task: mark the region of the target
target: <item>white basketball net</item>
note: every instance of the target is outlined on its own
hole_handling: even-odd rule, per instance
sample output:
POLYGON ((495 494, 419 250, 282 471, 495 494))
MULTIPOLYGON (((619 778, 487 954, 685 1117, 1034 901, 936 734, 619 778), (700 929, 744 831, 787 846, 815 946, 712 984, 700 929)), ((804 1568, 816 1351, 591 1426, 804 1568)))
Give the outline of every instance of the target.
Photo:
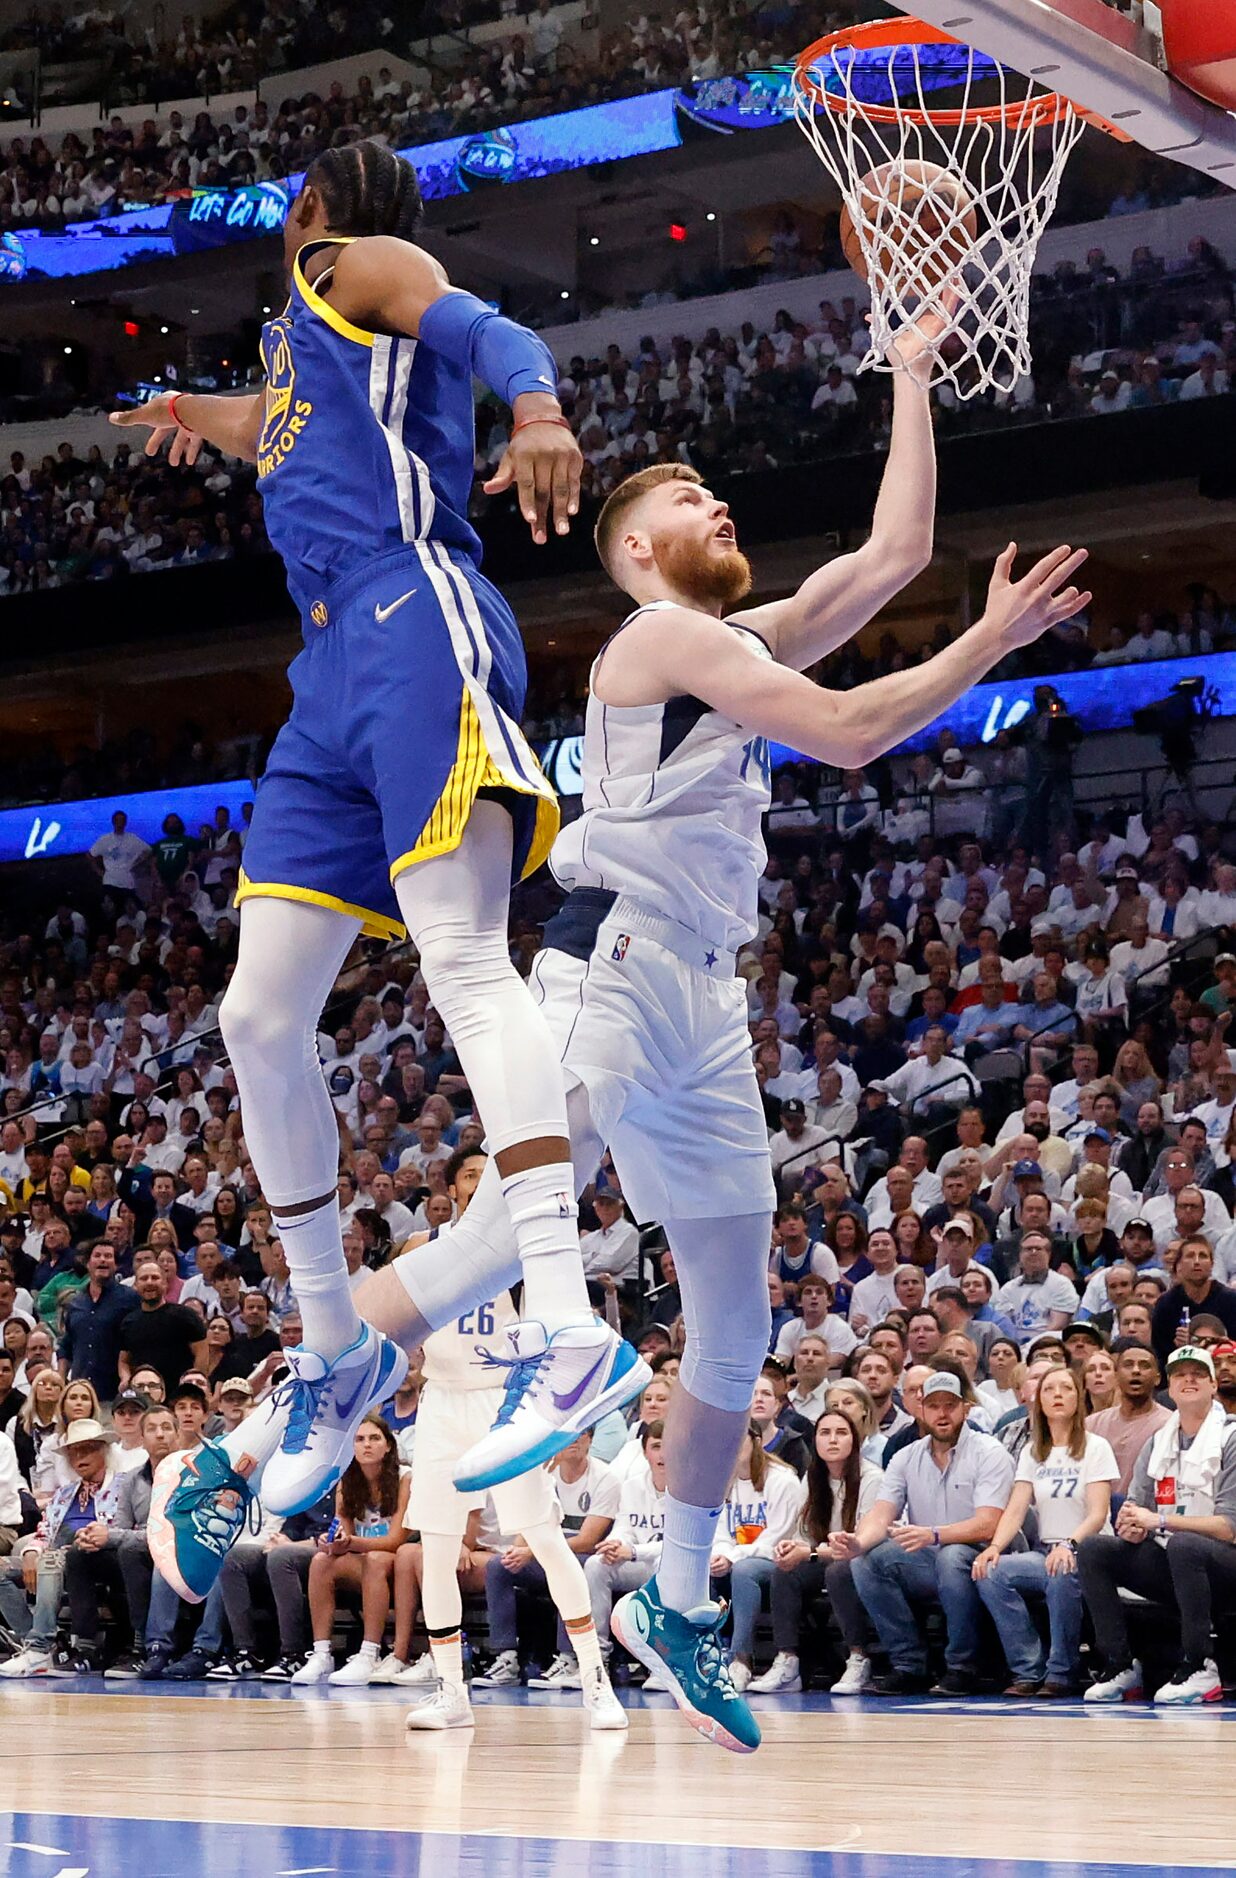
POLYGON ((868 272, 871 342, 859 370, 905 370, 892 344, 898 332, 927 309, 945 318, 945 329, 931 344, 933 384, 946 379, 963 401, 990 389, 1011 390, 1031 366, 1028 327, 1031 279, 1038 243, 1053 212, 1065 164, 1086 123, 1067 101, 1052 122, 1024 108, 1026 82, 986 59, 977 75, 973 51, 958 69, 960 123, 935 123, 918 56, 931 48, 903 44, 864 51, 864 71, 887 61, 887 102, 874 112, 853 90, 858 65, 841 46, 811 69, 845 108, 825 107, 796 71, 793 84, 795 118, 838 185, 854 225, 868 272), (896 172, 912 161, 936 164, 962 179, 978 218, 974 237, 958 217, 951 197, 913 192, 902 206, 896 172), (968 116, 967 107, 978 84, 999 86, 999 103, 1008 110, 995 121, 968 116), (895 167, 876 196, 859 186, 870 171, 887 164, 895 167), (937 232, 924 233, 923 208, 937 232), (946 305, 945 292, 956 295, 956 306, 946 305))

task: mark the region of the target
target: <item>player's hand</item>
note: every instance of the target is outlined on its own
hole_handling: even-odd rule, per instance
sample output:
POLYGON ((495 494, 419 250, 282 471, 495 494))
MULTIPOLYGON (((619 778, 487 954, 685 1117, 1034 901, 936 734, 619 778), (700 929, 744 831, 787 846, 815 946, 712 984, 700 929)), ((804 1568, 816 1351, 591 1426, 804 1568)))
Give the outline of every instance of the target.
POLYGON ((886 357, 895 368, 898 364, 925 389, 929 384, 938 342, 953 324, 961 297, 956 289, 946 287, 941 290, 938 303, 920 311, 912 321, 902 328, 891 342, 886 357))
POLYGON ((1011 542, 997 559, 989 587, 983 623, 996 631, 1005 652, 1032 644, 1047 630, 1069 619, 1091 602, 1092 594, 1068 583, 1088 557, 1088 551, 1061 546, 1039 560, 1020 581, 1012 581, 1012 570, 1017 552, 1016 544, 1011 542))
POLYGON ((470 1572, 476 1561, 474 1554, 465 1543, 461 1547, 457 1567, 457 1574, 462 1575, 470 1572))
POLYGON ((563 536, 569 531, 570 517, 578 513, 582 456, 579 445, 572 432, 559 422, 551 421, 530 421, 513 435, 493 476, 482 485, 486 494, 498 494, 516 485, 522 518, 531 526, 534 543, 546 543, 551 502, 556 533, 563 536))
POLYGON ((120 428, 145 427, 151 432, 144 445, 144 454, 149 457, 157 456, 165 444, 171 442, 167 461, 173 466, 195 464, 205 439, 175 421, 171 413, 172 393, 160 393, 140 406, 109 413, 109 423, 120 428))

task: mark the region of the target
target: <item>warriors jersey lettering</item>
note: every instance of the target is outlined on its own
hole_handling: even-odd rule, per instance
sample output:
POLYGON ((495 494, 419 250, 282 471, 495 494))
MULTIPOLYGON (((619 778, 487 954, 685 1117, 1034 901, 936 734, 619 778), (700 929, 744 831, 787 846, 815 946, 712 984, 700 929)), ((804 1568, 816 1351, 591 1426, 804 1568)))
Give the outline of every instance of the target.
MULTIPOLYGON (((768 744, 692 696, 643 707, 611 707, 592 695, 586 713, 582 774, 584 813, 559 833, 550 867, 563 886, 619 892, 733 954, 756 935, 758 920, 758 882, 767 859, 761 823, 770 801, 768 744)), ((752 628, 732 624, 755 658, 771 658, 767 645, 752 628)), ((669 607, 671 602, 656 601, 631 613, 619 632, 642 614, 669 607)), ((594 682, 605 649, 591 671, 594 682)))
POLYGON ((266 375, 265 414, 256 452, 268 536, 287 567, 290 590, 306 622, 313 621, 313 609, 325 587, 401 547, 431 541, 463 551, 480 565, 480 543, 466 516, 473 474, 475 426, 471 376, 412 337, 364 332, 339 315, 326 296, 332 271, 329 266, 310 284, 305 266, 320 249, 345 246, 340 240, 306 244, 295 258, 288 306, 263 327, 261 349, 266 375))

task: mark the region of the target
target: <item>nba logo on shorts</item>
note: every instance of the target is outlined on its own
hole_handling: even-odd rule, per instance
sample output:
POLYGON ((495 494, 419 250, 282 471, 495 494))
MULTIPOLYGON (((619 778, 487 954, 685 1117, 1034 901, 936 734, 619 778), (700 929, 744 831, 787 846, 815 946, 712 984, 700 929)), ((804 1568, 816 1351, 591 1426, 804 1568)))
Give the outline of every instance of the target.
POLYGON ((611 956, 615 962, 624 962, 631 940, 630 935, 618 935, 613 946, 611 956))

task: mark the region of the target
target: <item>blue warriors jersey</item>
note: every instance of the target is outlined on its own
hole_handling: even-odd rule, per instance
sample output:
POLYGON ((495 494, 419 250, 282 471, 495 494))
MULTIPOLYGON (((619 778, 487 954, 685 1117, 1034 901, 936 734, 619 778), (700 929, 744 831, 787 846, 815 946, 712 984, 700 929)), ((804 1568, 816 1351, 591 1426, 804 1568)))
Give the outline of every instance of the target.
POLYGON ((319 290, 330 271, 310 285, 303 264, 320 248, 344 245, 339 239, 303 246, 294 263, 289 301, 283 313, 263 327, 261 350, 266 374, 265 417, 256 452, 267 531, 287 570, 290 591, 308 627, 314 599, 329 585, 402 546, 431 541, 462 551, 480 565, 480 541, 466 518, 476 455, 472 377, 413 338, 366 332, 343 318, 319 290))

